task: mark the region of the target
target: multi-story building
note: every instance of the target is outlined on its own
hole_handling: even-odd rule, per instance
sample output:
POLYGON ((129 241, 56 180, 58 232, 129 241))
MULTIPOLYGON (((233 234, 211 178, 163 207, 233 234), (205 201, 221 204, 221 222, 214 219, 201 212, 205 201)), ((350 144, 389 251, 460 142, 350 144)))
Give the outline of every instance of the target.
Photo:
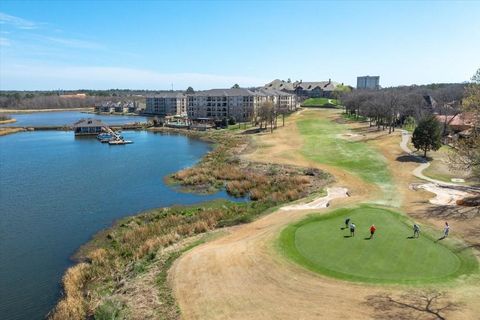
POLYGON ((380 77, 378 76, 361 76, 357 77, 357 89, 372 89, 370 90, 378 89, 380 88, 379 81, 380 77))
POLYGON ((292 111, 296 109, 296 96, 281 90, 261 88, 257 90, 256 89, 255 93, 263 94, 266 98, 266 100, 272 102, 274 106, 278 109, 292 111))
POLYGON ((311 98, 324 97, 329 98, 333 97, 333 92, 339 84, 330 80, 326 81, 306 82, 300 81, 290 82, 276 79, 271 82, 267 84, 262 88, 272 90, 277 90, 288 93, 295 93, 300 99, 311 98))
POLYGON ((296 103, 295 97, 291 94, 276 90, 260 89, 256 91, 240 88, 235 89, 216 89, 201 91, 187 95, 187 112, 190 119, 201 118, 219 119, 231 118, 238 122, 243 122, 252 120, 256 114, 258 108, 265 102, 270 101, 275 106, 291 110, 295 109, 296 103))
POLYGON ((184 93, 176 92, 167 92, 153 96, 151 96, 146 98, 146 106, 145 113, 158 115, 163 117, 175 115, 186 114, 187 98, 184 93))

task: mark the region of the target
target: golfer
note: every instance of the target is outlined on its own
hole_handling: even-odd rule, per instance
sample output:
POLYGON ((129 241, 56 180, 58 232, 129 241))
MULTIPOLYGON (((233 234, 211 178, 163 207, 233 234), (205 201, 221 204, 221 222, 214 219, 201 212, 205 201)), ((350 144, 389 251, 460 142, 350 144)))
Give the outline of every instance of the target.
POLYGON ((350 219, 351 218, 346 218, 345 223, 345 228, 348 228, 349 227, 350 219))
POLYGON ((353 237, 354 237, 356 225, 354 223, 350 223, 349 228, 350 226, 350 236, 353 237))
POLYGON ((449 233, 449 229, 450 229, 448 222, 445 222, 444 233, 444 238, 448 237, 449 233))
POLYGON ((413 229, 414 235, 412 236, 417 238, 419 237, 420 229, 419 225, 415 224, 413 225, 413 229))
POLYGON ((374 234, 376 230, 376 228, 374 224, 372 224, 370 228, 370 239, 373 238, 374 234))

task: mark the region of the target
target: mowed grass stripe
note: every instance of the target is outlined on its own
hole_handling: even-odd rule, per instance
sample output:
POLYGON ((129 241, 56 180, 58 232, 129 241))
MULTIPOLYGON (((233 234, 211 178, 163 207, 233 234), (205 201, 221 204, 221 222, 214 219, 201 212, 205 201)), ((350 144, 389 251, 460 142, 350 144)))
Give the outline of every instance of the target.
POLYGON ((280 247, 283 252, 298 263, 312 270, 326 275, 348 280, 379 283, 427 283, 445 281, 459 276, 463 274, 469 274, 478 271, 478 263, 470 250, 455 250, 452 243, 448 239, 436 242, 433 235, 428 234, 424 231, 418 239, 408 239, 413 235, 412 224, 407 218, 395 212, 375 206, 363 205, 359 207, 339 209, 328 215, 314 216, 288 227, 282 231, 280 238, 280 247), (350 233, 348 229, 341 230, 346 217, 350 217, 357 227, 356 236, 351 238, 346 238, 350 233), (369 229, 371 224, 375 224, 377 228, 374 238, 370 240, 365 240, 370 236, 369 229))
POLYGON ((391 178, 387 166, 387 160, 378 152, 366 143, 362 142, 349 141, 338 137, 338 134, 346 133, 347 131, 345 126, 333 122, 328 119, 317 117, 313 117, 308 119, 300 120, 297 123, 300 133, 305 139, 305 144, 303 150, 303 154, 308 158, 318 162, 336 166, 344 169, 354 174, 359 176, 368 182, 385 185, 391 184, 391 178))

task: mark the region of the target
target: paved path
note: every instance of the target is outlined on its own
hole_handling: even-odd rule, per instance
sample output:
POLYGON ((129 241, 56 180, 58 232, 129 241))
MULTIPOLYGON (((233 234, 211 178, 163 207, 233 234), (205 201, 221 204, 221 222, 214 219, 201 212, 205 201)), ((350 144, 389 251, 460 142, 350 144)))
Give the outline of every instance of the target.
POLYGON ((420 179, 430 182, 425 184, 415 185, 414 188, 416 189, 420 188, 435 194, 437 196, 429 201, 433 204, 442 205, 456 205, 456 201, 466 197, 473 196, 475 192, 479 192, 480 188, 466 186, 450 182, 446 182, 438 180, 426 176, 421 172, 430 166, 430 162, 425 159, 414 154, 408 147, 408 143, 411 135, 406 131, 402 129, 402 137, 400 145, 401 149, 422 163, 412 171, 413 175, 420 179))

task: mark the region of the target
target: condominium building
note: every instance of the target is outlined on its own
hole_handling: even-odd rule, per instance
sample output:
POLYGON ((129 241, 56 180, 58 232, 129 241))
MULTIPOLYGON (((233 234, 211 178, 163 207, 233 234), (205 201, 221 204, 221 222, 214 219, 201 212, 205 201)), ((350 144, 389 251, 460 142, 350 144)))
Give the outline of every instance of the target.
POLYGON ((267 101, 269 101, 278 109, 291 111, 295 110, 296 106, 296 95, 292 94, 286 92, 281 90, 271 89, 260 88, 254 92, 265 96, 267 101))
POLYGON ((187 111, 189 118, 204 118, 217 119, 232 118, 239 122, 243 122, 252 120, 261 104, 268 101, 272 102, 276 106, 291 110, 295 108, 295 100, 294 96, 288 93, 275 90, 271 90, 261 89, 256 91, 240 88, 235 89, 216 89, 201 91, 187 95, 187 111))
POLYGON ((146 100, 146 106, 145 113, 158 115, 162 117, 180 114, 186 114, 187 98, 184 93, 176 92, 166 92, 164 93, 147 97, 146 100))
POLYGON ((357 89, 378 89, 380 88, 379 81, 380 76, 360 76, 358 77, 357 78, 357 89))

